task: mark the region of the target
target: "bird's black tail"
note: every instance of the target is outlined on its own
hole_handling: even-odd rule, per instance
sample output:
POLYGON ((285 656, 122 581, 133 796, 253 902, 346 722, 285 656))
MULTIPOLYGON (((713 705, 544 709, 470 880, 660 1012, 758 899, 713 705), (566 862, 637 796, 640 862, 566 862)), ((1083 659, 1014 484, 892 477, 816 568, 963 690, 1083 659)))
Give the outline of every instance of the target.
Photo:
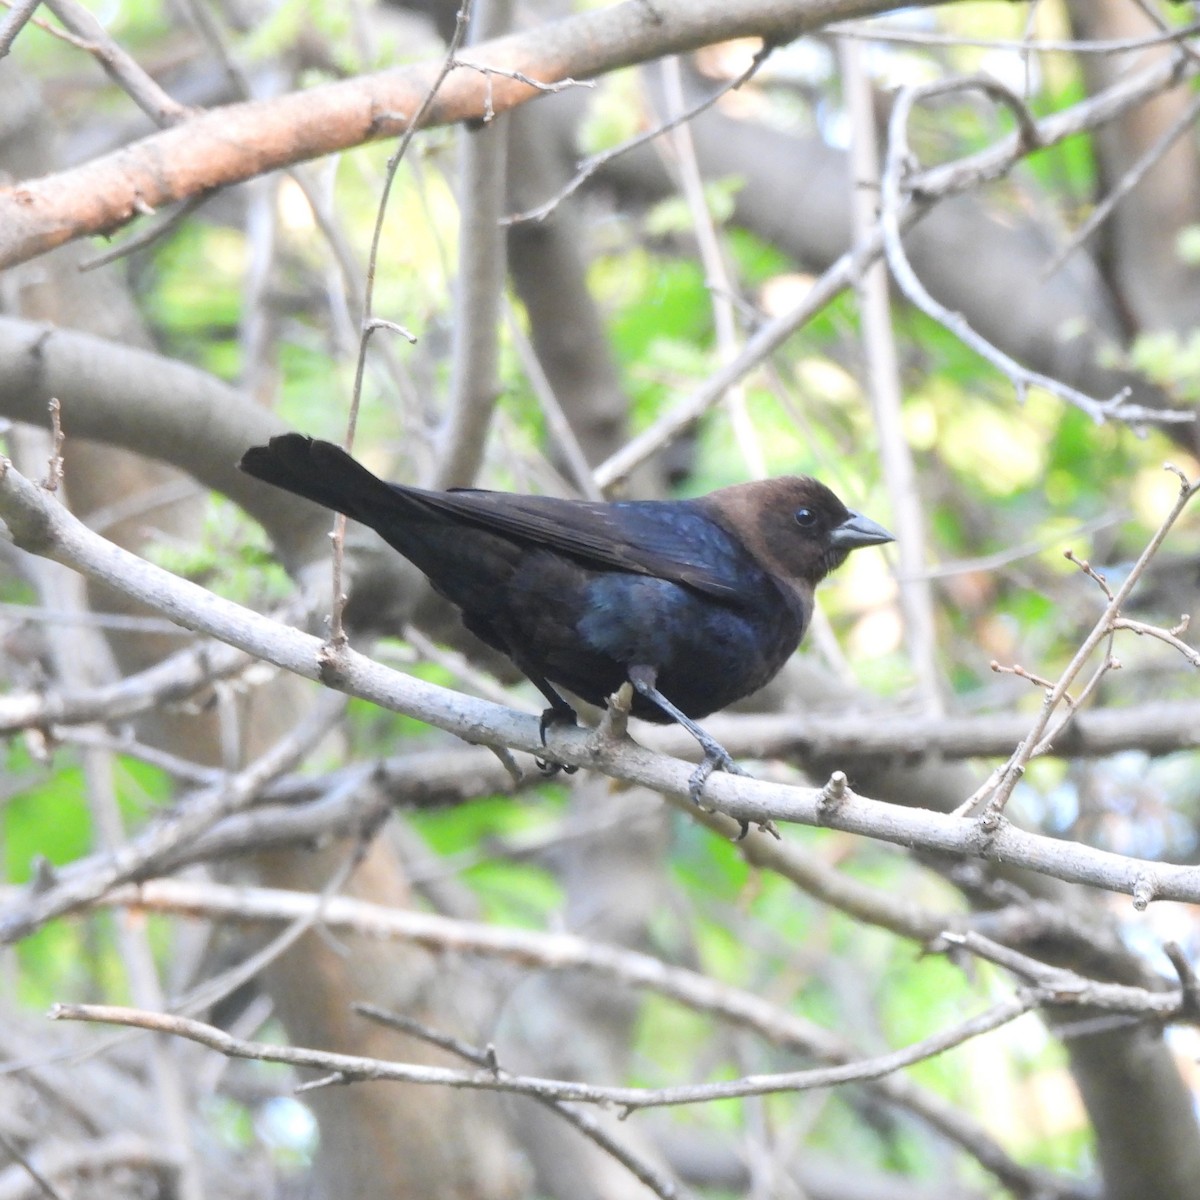
POLYGON ((296 433, 288 433, 271 438, 266 446, 253 447, 244 454, 238 465, 247 474, 373 527, 384 517, 407 507, 402 490, 379 479, 338 446, 296 433))

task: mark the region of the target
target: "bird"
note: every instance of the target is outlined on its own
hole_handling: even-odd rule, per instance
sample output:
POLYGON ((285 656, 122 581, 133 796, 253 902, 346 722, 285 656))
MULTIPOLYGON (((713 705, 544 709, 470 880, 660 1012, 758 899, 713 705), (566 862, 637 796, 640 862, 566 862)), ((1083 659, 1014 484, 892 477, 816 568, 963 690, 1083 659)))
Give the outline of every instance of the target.
POLYGON ((437 491, 383 481, 336 444, 286 432, 246 451, 238 464, 242 472, 367 525, 427 576, 433 588, 459 610, 466 629, 508 657, 548 700, 539 725, 543 747, 550 726, 577 724, 577 713, 559 689, 601 708, 627 681, 633 688, 631 715, 654 723, 678 723, 694 737, 705 755, 689 781, 689 794, 699 804, 705 782, 715 768, 742 774, 726 750, 696 722, 767 685, 797 648, 812 618, 815 586, 855 549, 895 541, 882 525, 846 507, 830 488, 808 476, 786 476, 735 484, 692 499, 591 501, 463 488, 437 491))

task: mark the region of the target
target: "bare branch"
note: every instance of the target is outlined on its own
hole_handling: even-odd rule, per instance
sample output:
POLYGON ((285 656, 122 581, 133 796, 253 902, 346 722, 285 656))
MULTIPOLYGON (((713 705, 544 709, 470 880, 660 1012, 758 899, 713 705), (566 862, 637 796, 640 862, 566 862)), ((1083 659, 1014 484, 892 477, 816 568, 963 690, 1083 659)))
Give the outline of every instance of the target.
POLYGON ((547 1100, 616 1105, 630 1112, 653 1107, 669 1107, 757 1095, 811 1090, 877 1079, 944 1052, 1010 1022, 1047 1001, 1042 993, 1032 988, 977 1015, 899 1051, 844 1065, 748 1077, 733 1081, 652 1089, 595 1085, 573 1081, 498 1074, 489 1069, 467 1072, 245 1040, 190 1018, 110 1005, 55 1004, 50 1011, 51 1019, 106 1023, 150 1030, 191 1040, 233 1058, 277 1062, 328 1073, 332 1082, 388 1081, 505 1092, 547 1100))
POLYGON ((113 849, 102 869, 75 875, 64 871, 61 881, 42 881, 42 886, 30 890, 26 897, 0 911, 0 939, 19 939, 47 920, 95 900, 111 887, 144 874, 178 847, 203 833, 218 820, 248 806, 271 780, 288 770, 312 750, 344 708, 344 697, 325 697, 291 733, 241 772, 205 791, 149 827, 139 838, 113 849))
MULTIPOLYGON (((325 154, 403 132, 414 126, 438 67, 425 63, 319 86, 276 99, 231 105, 189 120, 73 170, 0 190, 0 266, 13 265, 77 237, 112 232, 139 213, 325 154)), ((811 0, 656 0, 653 4, 629 2, 592 10, 496 40, 456 56, 454 67, 419 122, 424 128, 482 118, 489 109, 497 114, 544 94, 539 87, 522 82, 522 75, 543 84, 594 76, 622 67, 738 37, 790 40, 833 19, 848 19, 879 11, 881 0, 833 0, 814 9, 811 0)))
MULTIPOLYGON (((71 1188, 70 1195, 78 1195, 77 1186, 96 1188, 105 1174, 112 1173, 127 1188, 129 1172, 140 1172, 152 1178, 152 1186, 168 1191, 174 1187, 178 1169, 178 1161, 159 1143, 153 1144, 145 1138, 127 1133, 118 1133, 97 1140, 47 1147, 39 1152, 40 1174, 49 1181, 58 1181, 71 1188)), ((0 1200, 30 1200, 46 1194, 43 1188, 33 1191, 24 1166, 14 1165, 0 1171, 0 1200)))
MULTIPOLYGON (((303 676, 436 725, 470 741, 509 746, 575 766, 585 766, 658 790, 688 810, 689 764, 658 756, 631 743, 596 742, 585 729, 555 729, 549 748, 543 748, 536 719, 393 672, 347 648, 334 663, 323 657, 320 640, 280 625, 141 560, 86 529, 44 493, 0 459, 0 513, 21 548, 52 557, 143 602, 188 627, 201 630, 303 676)), ((713 775, 705 797, 738 822, 792 821, 833 827, 910 846, 981 857, 1024 866, 1064 879, 1145 897, 1200 901, 1200 868, 1142 860, 1027 833, 1001 823, 992 828, 927 811, 909 810, 848 794, 832 812, 822 811, 820 790, 769 785, 743 776, 713 775)), ((28 913, 13 922, 0 921, 0 937, 11 938, 28 929, 28 913)))
POLYGON ((23 1154, 19 1146, 14 1143, 8 1136, 0 1131, 0 1145, 11 1158, 27 1173, 29 1177, 42 1194, 52 1200, 64 1200, 63 1196, 44 1174, 23 1154))
POLYGON ((922 191, 920 183, 909 182, 916 172, 907 136, 907 128, 913 107, 921 100, 955 90, 978 89, 1006 104, 1018 117, 1018 152, 1026 153, 1041 146, 1039 126, 1020 99, 994 80, 984 75, 905 88, 898 95, 889 123, 889 140, 882 180, 882 202, 880 218, 888 264, 905 297, 1011 378, 1021 400, 1029 386, 1040 387, 1080 408, 1099 424, 1110 418, 1136 422, 1160 420, 1194 422, 1194 412, 1168 412, 1127 403, 1127 390, 1105 400, 1095 399, 1066 384, 1023 366, 975 331, 961 313, 952 312, 933 297, 917 277, 903 247, 900 218, 904 208, 904 196, 922 191))
MULTIPOLYGON (((884 251, 884 233, 878 225, 869 237, 830 266, 795 307, 762 325, 735 360, 719 368, 697 389, 597 467, 594 473, 598 485, 607 491, 619 483, 720 401, 726 390, 776 350, 791 335, 853 283, 884 251)), ((1066 110, 1034 124, 1035 144, 1045 148, 1083 131, 1095 128, 1194 73, 1193 69, 1178 61, 1155 63, 1122 79, 1119 84, 1066 110)), ((1027 152, 1028 141, 1013 134, 990 149, 907 178, 907 197, 892 217, 901 234, 937 200, 1002 176, 1027 152)), ((1195 421, 1195 413, 1151 410, 1125 405, 1123 415, 1134 421, 1195 421)))
MULTIPOLYGON (((624 1166, 656 1195, 666 1200, 685 1200, 691 1193, 616 1139, 589 1113, 557 1100, 535 1096, 536 1101, 565 1121, 624 1166)), ((493 1046, 483 1050, 468 1045, 459 1039, 443 1035, 406 1016, 373 1005, 357 1003, 352 1006, 360 1015, 433 1044, 501 1077, 511 1077, 498 1063, 493 1046)))
MULTIPOLYGON (((920 702, 931 714, 944 711, 941 673, 938 668, 932 584, 923 574, 927 559, 925 519, 913 453, 903 427, 899 362, 892 322, 887 270, 878 259, 854 282, 858 294, 866 392, 875 417, 878 451, 896 525, 897 578, 906 645, 920 702)), ((877 220, 875 209, 880 170, 876 143, 876 119, 873 90, 856 43, 841 40, 837 48, 853 129, 850 153, 854 242, 864 244, 877 220)))
POLYGON ((507 216, 503 221, 506 226, 527 221, 542 221, 552 213, 561 203, 572 195, 599 170, 614 159, 665 134, 678 129, 717 103, 723 96, 740 87, 756 73, 774 48, 774 44, 768 41, 753 57, 749 65, 740 73, 697 104, 650 129, 614 147, 591 156, 579 164, 575 174, 564 187, 537 207, 507 216))
POLYGON ((1200 482, 1190 484, 1179 470, 1168 465, 1167 469, 1179 476, 1180 486, 1176 501, 1115 593, 1110 591, 1106 582, 1085 563, 1080 564, 1100 585, 1109 599, 1107 606, 1052 688, 1047 690, 1040 713, 1028 735, 1023 739, 1008 761, 959 810, 968 812, 978 800, 988 796, 985 822, 1001 812, 1029 761, 1051 745, 1073 714, 1095 688, 1104 672, 1113 666, 1111 652, 1105 655, 1105 661, 1069 707, 1068 714, 1051 730, 1050 723, 1055 711, 1068 695, 1068 691, 1102 641, 1111 638, 1122 607, 1179 516, 1200 489, 1200 482))
MULTIPOLYGON (((454 32, 439 69, 421 97, 411 118, 402 126, 400 140, 396 150, 389 158, 376 212, 366 269, 363 302, 363 321, 347 418, 344 446, 347 451, 353 448, 365 372, 367 352, 372 335, 380 326, 374 320, 374 289, 385 216, 391 191, 401 162, 422 120, 432 107, 439 90, 445 83, 454 65, 456 53, 467 31, 473 0, 464 0, 457 14, 454 32)), ((332 535, 330 641, 325 653, 332 661, 347 643, 342 619, 347 598, 343 590, 343 563, 347 520, 344 514, 335 515, 332 535)))
MULTIPOLYGON (((1176 650, 1194 667, 1200 667, 1200 652, 1183 642, 1177 635, 1177 631, 1173 631, 1132 619, 1120 617, 1110 622, 1113 630, 1127 629, 1141 636, 1151 636, 1163 641, 1176 650)), ((1186 618, 1182 624, 1186 628, 1187 623, 1186 618)))
POLYGON ((180 703, 217 680, 228 679, 243 670, 255 660, 229 646, 207 644, 179 652, 143 671, 113 683, 87 689, 42 691, 0 696, 0 734, 14 732, 22 728, 121 720, 167 705, 180 703))
POLYGON ((1086 219, 1044 267, 1040 275, 1044 280, 1061 268, 1063 264, 1112 214, 1123 198, 1140 183, 1177 140, 1192 129, 1200 112, 1200 97, 1194 97, 1191 101, 1159 137, 1122 176, 1088 215, 1086 219))
POLYGON ((75 0, 44 0, 45 4, 71 33, 86 40, 88 49, 111 79, 129 95, 134 101, 157 125, 173 125, 187 119, 192 111, 176 101, 163 90, 135 59, 112 39, 94 15, 75 0))
MULTIPOLYGON (((482 126, 459 134, 459 265, 455 286, 450 395, 432 486, 442 488, 472 485, 482 463, 493 413, 500 394, 499 368, 501 303, 506 275, 505 241, 499 224, 506 188, 509 126, 503 121, 493 126, 493 113, 485 112, 482 126)), ((474 43, 507 30, 512 18, 512 0, 485 0, 479 13, 483 28, 471 32, 474 43)))
POLYGON ((1146 36, 1092 41, 1071 39, 1033 38, 1016 39, 971 37, 955 33, 942 33, 915 29, 893 28, 882 22, 860 21, 846 24, 836 23, 826 28, 828 33, 864 41, 939 47, 967 47, 1035 53, 1113 55, 1174 43, 1183 43, 1200 33, 1200 22, 1146 36))
POLYGON ((16 0, 9 6, 9 11, 0 25, 0 58, 7 56, 13 43, 23 27, 30 21, 42 0, 16 0))

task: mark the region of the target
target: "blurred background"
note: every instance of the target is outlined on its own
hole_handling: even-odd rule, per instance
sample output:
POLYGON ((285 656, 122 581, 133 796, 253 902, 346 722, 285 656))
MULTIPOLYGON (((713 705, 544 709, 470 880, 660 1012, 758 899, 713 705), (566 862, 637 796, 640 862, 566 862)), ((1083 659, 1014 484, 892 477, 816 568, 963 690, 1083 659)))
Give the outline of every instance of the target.
MULTIPOLYGON (((485 120, 416 134, 359 146, 144 215, 111 240, 73 241, 0 276, 0 408, 8 457, 35 479, 53 452, 46 400, 60 400, 66 474, 59 495, 90 528, 214 592, 322 634, 330 611, 329 521, 233 472, 242 449, 288 427, 341 442, 357 389, 356 455, 403 482, 599 497, 681 497, 776 473, 813 474, 897 534, 897 545, 857 553, 819 592, 821 614, 799 655, 766 692, 705 725, 760 777, 820 786, 837 769, 865 796, 951 812, 1010 754, 1108 602, 1067 549, 1119 587, 1179 494, 1166 460, 1196 479, 1200 388, 1200 186, 1195 5, 1126 0, 919 5, 864 20, 865 4, 794 5, 796 37, 765 53, 754 36, 660 59, 630 37, 622 67, 485 120), (869 266, 882 213, 905 237, 869 266), (1016 152, 1016 131, 1036 120, 1047 148, 1016 152)), ((656 795, 593 775, 515 781, 492 753, 200 640, 123 597, 0 541, 0 827, 5 867, 0 1014, 0 1196, 623 1197, 678 1195, 835 1200, 975 1200, 995 1196, 1186 1200, 1200 1175, 1195 1031, 1071 1009, 1032 1014, 876 1082, 596 1118, 627 1160, 530 1100, 469 1091, 363 1083, 293 1094, 313 1073, 226 1059, 190 1043, 45 1021, 53 1001, 121 1003, 194 1015, 246 1038, 461 1068, 433 1030, 524 1074, 657 1088, 856 1060, 920 1041, 1013 994, 1014 976, 936 943, 938 929, 974 927, 1042 962, 1158 992, 1175 978, 1162 944, 1198 945, 1194 909, 1069 887, 1045 876, 916 854, 866 838, 794 826, 735 845, 656 795), (398 1033, 353 1011, 359 1001, 404 1014, 424 1028, 398 1033), (392 914, 446 917, 426 928, 392 914)), ((134 145, 156 128, 129 94, 139 80, 182 107, 157 117, 187 133, 187 114, 446 57, 457 4, 111 0, 84 8, 54 0, 21 26, 0 66, 0 168, 7 182, 50 176, 134 145)), ((1100 723, 1031 762, 1007 810, 1023 826, 1129 856, 1195 864, 1200 713, 1193 655, 1127 628, 1104 640, 1083 677, 1100 723)), ((380 543, 352 528, 347 540, 346 619, 354 646, 421 678, 537 713, 543 702, 380 543)), ((1198 594, 1200 530, 1186 512, 1137 583, 1124 618, 1172 630, 1198 594)), ((517 32, 569 66, 589 4, 475 2, 465 42, 517 32)), ((204 145, 183 138, 162 165, 204 179, 204 145)), ((746 3, 746 28, 778 29, 770 4, 746 3)))

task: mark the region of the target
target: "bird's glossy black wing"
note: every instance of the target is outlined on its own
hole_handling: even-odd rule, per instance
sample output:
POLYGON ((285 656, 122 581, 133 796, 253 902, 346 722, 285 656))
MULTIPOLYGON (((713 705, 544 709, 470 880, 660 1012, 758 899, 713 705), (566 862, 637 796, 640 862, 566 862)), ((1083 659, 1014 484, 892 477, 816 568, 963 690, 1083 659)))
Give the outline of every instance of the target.
POLYGON ((757 572, 757 566, 743 548, 704 513, 688 501, 599 503, 468 489, 432 492, 390 485, 414 501, 453 520, 468 523, 509 538, 565 554, 586 565, 664 578, 724 600, 736 599, 750 572, 757 572))
POLYGON ((377 530, 403 553, 412 555, 402 531, 423 516, 436 522, 472 526, 517 542, 545 547, 593 567, 626 571, 670 580, 732 603, 760 570, 746 550, 695 504, 687 501, 597 503, 469 489, 439 492, 383 482, 336 445, 291 433, 273 437, 268 445, 247 450, 239 465, 249 474, 342 513, 377 530))

